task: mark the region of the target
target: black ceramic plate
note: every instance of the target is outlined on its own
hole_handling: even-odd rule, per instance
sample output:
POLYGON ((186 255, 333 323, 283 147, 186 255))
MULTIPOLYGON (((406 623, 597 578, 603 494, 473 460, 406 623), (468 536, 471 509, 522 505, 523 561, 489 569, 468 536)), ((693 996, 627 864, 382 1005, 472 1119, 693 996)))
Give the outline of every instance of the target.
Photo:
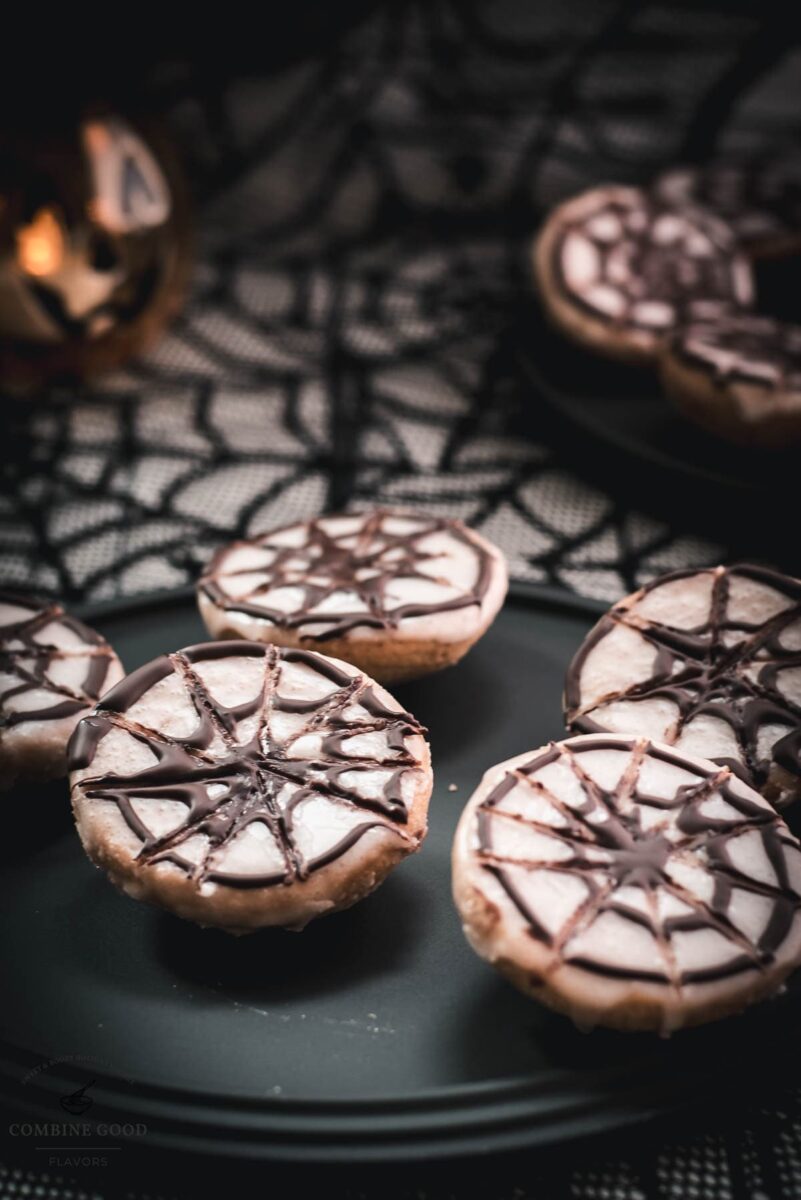
MULTIPOLYGON (((430 729, 436 776, 429 837, 421 853, 401 867, 373 897, 348 912, 316 922, 301 935, 272 931, 237 939, 194 927, 121 896, 84 857, 70 822, 64 785, 3 799, 13 825, 3 844, 0 1017, 0 1094, 13 1119, 124 1121, 136 1124, 147 1147, 258 1158, 332 1162, 419 1158, 529 1146, 620 1125, 734 1087, 750 1090, 771 1060, 795 1070, 793 992, 742 1018, 672 1039, 581 1032, 517 993, 473 955, 463 938, 450 897, 449 850, 457 817, 485 767, 561 734, 560 691, 565 665, 597 614, 593 604, 530 595, 512 599, 488 635, 459 667, 398 690, 399 697, 430 729)), ((93 616, 131 669, 161 652, 203 639, 203 631, 189 599, 93 616)))

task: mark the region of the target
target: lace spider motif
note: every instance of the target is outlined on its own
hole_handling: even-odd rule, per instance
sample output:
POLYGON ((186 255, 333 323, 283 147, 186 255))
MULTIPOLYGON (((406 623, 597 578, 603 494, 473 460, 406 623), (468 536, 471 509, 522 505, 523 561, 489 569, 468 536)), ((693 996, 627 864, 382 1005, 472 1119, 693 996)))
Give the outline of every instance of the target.
POLYGON ((637 732, 636 704, 663 697, 676 706, 677 720, 660 735, 661 740, 676 744, 689 725, 698 717, 713 718, 730 726, 737 746, 737 756, 715 756, 713 761, 726 766, 746 782, 759 789, 765 787, 773 761, 794 777, 801 776, 801 705, 781 688, 781 673, 789 671, 788 682, 801 670, 801 639, 795 626, 801 619, 801 584, 762 568, 744 566, 672 573, 649 585, 633 603, 626 601, 612 609, 595 627, 570 665, 565 691, 567 723, 578 733, 608 732, 603 709, 622 701, 631 702, 627 730, 637 732), (613 690, 588 702, 583 697, 582 675, 590 654, 603 645, 604 639, 622 626, 655 650, 650 677, 613 690), (712 575, 708 616, 704 623, 690 630, 678 629, 644 617, 638 611, 641 601, 663 585, 703 575, 712 575), (756 624, 734 619, 729 614, 732 580, 740 579, 771 588, 783 602, 781 610, 756 624), (770 748, 766 750, 765 735, 777 727, 787 732, 774 734, 770 748))

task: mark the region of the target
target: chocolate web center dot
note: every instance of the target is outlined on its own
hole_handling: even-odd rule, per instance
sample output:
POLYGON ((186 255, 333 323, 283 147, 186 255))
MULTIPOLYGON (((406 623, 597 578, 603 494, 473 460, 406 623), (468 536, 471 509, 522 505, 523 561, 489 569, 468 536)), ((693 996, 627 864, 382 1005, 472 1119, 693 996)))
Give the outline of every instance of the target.
POLYGON ((672 849, 670 842, 660 834, 639 838, 629 847, 618 847, 609 851, 609 862, 607 868, 616 878, 620 885, 628 884, 654 887, 664 879, 664 870, 672 849))

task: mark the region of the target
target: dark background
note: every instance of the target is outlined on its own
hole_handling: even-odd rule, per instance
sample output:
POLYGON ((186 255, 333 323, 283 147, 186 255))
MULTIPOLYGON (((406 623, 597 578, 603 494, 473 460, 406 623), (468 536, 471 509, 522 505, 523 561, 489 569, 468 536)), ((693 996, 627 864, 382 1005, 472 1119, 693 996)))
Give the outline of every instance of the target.
MULTIPOLYGON (((794 462, 731 454, 663 414, 652 378, 591 361, 544 330, 530 294, 526 255, 532 231, 554 203, 584 186, 604 180, 645 181, 665 164, 721 153, 789 152, 798 128, 798 20, 772 4, 578 2, 437 3, 267 7, 263 32, 202 23, 178 34, 162 23, 118 23, 105 39, 73 37, 65 56, 56 31, 38 51, 45 58, 34 72, 24 55, 10 55, 6 119, 67 121, 80 97, 109 94, 133 110, 163 116, 185 165, 196 206, 196 264, 187 308, 153 352, 87 389, 53 388, 35 400, 5 397, 2 408, 4 499, 0 508, 0 568, 9 582, 53 592, 71 601, 144 593, 192 582, 198 562, 232 533, 371 498, 422 505, 465 517, 503 545, 517 578, 554 584, 608 599, 664 569, 746 554, 796 569, 797 550, 782 514, 792 509, 794 462), (619 446, 644 412, 657 414, 649 445, 619 446), (573 408, 600 426, 600 440, 565 416, 565 401, 573 408), (608 416, 596 404, 620 397, 623 406, 608 416)), ((799 288, 786 280, 771 294, 793 307, 799 288)))

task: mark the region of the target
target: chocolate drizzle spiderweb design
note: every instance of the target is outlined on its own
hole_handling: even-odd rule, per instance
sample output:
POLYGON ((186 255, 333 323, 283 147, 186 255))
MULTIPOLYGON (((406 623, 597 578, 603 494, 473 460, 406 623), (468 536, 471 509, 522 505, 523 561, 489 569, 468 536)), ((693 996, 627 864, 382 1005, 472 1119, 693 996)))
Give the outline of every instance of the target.
POLYGON ((5 679, 0 692, 0 730, 27 722, 64 719, 92 706, 103 691, 114 652, 101 636, 64 612, 60 605, 51 603, 41 607, 29 598, 0 591, 0 671, 5 679), (66 659, 86 663, 83 678, 73 687, 52 677, 51 670, 66 659), (52 624, 63 626, 70 644, 61 646, 42 640, 39 635, 52 624), (52 704, 39 704, 34 707, 18 707, 26 694, 44 692, 52 696, 52 704), (3 610, 6 606, 28 610, 29 615, 3 623, 3 610), (76 638, 85 644, 75 645, 76 638))
POLYGON ((387 708, 367 677, 350 674, 316 655, 248 644, 220 642, 194 647, 155 660, 126 678, 78 728, 70 746, 72 769, 90 768, 101 740, 116 728, 146 746, 157 759, 153 765, 127 775, 108 774, 84 777, 78 786, 88 801, 114 801, 128 826, 143 841, 137 860, 144 865, 169 862, 179 866, 199 884, 207 880, 237 887, 265 887, 298 882, 345 853, 371 829, 382 828, 413 844, 415 840, 401 828, 409 821, 404 796, 404 777, 420 764, 406 746, 406 739, 423 731, 407 712, 387 708), (129 717, 126 710, 172 672, 179 677, 199 720, 189 737, 172 737, 129 717), (196 664, 241 657, 265 659, 263 685, 251 699, 230 708, 215 700, 196 669, 196 664), (298 836, 304 802, 312 799, 365 816, 309 858, 302 853, 298 836), (224 870, 218 861, 237 837, 255 822, 265 826, 277 850, 280 866, 248 873, 224 870), (185 817, 166 834, 155 836, 140 810, 149 802, 176 801, 187 807, 185 817), (330 683, 322 697, 302 698, 281 695, 280 688, 287 666, 313 673, 315 689, 330 683), (387 748, 383 757, 348 752, 348 739, 376 733, 381 735, 387 748), (279 735, 274 727, 279 714, 303 717, 299 727, 279 735), (309 758, 294 749, 309 735, 319 735, 319 749, 309 758), (207 840, 199 861, 186 850, 187 844, 199 834, 207 840), (381 787, 375 788, 375 773, 381 775, 381 787))
POLYGON ((360 627, 394 629, 405 619, 452 611, 481 604, 490 582, 490 555, 474 541, 461 522, 382 509, 363 516, 324 518, 305 523, 303 544, 283 540, 283 529, 221 551, 215 558, 199 586, 208 598, 223 609, 266 620, 284 629, 295 629, 318 642, 343 636, 360 627), (425 568, 427 563, 442 562, 443 548, 430 549, 424 544, 434 534, 443 534, 471 550, 476 560, 476 577, 472 587, 453 596, 454 583, 425 568), (398 581, 417 581, 430 592, 433 582, 452 593, 445 599, 390 604, 387 590, 398 581), (247 546, 271 553, 257 565, 250 558, 244 566, 225 570, 229 554, 247 546), (298 590, 303 598, 291 612, 270 605, 270 595, 282 588, 298 590), (262 576, 262 582, 234 599, 221 581, 255 574, 262 576), (342 592, 356 595, 360 606, 351 610, 324 611, 325 602, 342 592), (406 528, 401 532, 391 530, 390 522, 403 522, 406 528), (304 631, 304 626, 314 626, 314 631, 304 631))
POLYGON ((801 327, 786 324, 766 317, 738 314, 710 324, 694 323, 682 327, 671 341, 671 350, 682 360, 694 367, 707 370, 718 384, 741 382, 768 391, 801 390, 801 327))
POLYGON ((789 934, 801 899, 790 882, 787 850, 798 853, 798 844, 771 808, 745 796, 727 768, 711 771, 642 740, 618 738, 587 743, 557 744, 505 776, 478 809, 478 856, 484 868, 495 875, 528 924, 532 937, 546 944, 553 954, 549 972, 565 963, 607 976, 656 982, 678 988, 691 983, 709 982, 768 966, 789 934), (526 876, 545 871, 555 880, 571 877, 582 885, 570 913, 562 918, 555 933, 544 907, 529 892, 526 876), (614 937, 608 925, 609 918, 649 932, 662 965, 653 967, 653 954, 644 954, 642 963, 602 953, 620 942, 621 925, 614 937), (677 937, 706 930, 726 940, 728 953, 701 966, 685 960, 677 937), (498 823, 513 823, 538 836, 539 857, 520 857, 498 848, 498 823), (650 795, 641 778, 645 765, 692 774, 698 782, 660 789, 668 795, 650 795), (609 789, 592 778, 591 758, 600 751, 626 753, 617 785, 609 789), (775 880, 767 883, 758 864, 749 872, 750 852, 738 854, 735 843, 758 838, 775 880), (768 902, 767 916, 759 936, 752 937, 742 914, 744 894, 757 913, 768 902), (580 787, 561 788, 540 772, 558 763, 567 770, 580 787), (520 786, 535 804, 536 819, 519 804, 504 812, 510 793, 520 786), (608 928, 593 937, 593 926, 605 920, 608 928), (697 886, 700 871, 712 885, 697 886))
MULTIPOLYGON (((685 631, 639 616, 636 605, 617 605, 596 625, 569 667, 565 692, 568 725, 577 733, 605 732, 603 706, 621 701, 636 703, 661 698, 672 702, 677 712, 675 720, 660 737, 674 744, 698 717, 713 718, 729 726, 737 745, 737 757, 714 757, 714 761, 728 766, 747 783, 764 790, 769 799, 780 787, 769 782, 770 767, 774 762, 797 780, 801 775, 801 706, 781 689, 782 671, 792 680, 801 668, 801 583, 766 569, 744 565, 698 572, 687 570, 666 575, 644 589, 643 598, 673 581, 711 578, 708 618, 703 625, 685 631), (654 648, 652 675, 610 692, 591 703, 582 702, 584 668, 590 654, 620 625, 633 632, 654 648), (782 610, 755 624, 729 617, 732 581, 748 581, 771 589, 782 610)), ((635 709, 630 709, 626 718, 633 725, 637 719, 635 709)))
POLYGON ((689 314, 712 318, 733 307, 750 303, 749 267, 737 254, 726 229, 704 215, 675 211, 651 204, 644 195, 638 200, 609 199, 577 219, 566 220, 553 244, 552 267, 563 291, 595 318, 616 325, 630 325, 649 332, 666 328, 689 314), (581 283, 571 278, 571 258, 580 262, 581 283), (594 274, 589 284, 585 278, 591 260, 594 274))

